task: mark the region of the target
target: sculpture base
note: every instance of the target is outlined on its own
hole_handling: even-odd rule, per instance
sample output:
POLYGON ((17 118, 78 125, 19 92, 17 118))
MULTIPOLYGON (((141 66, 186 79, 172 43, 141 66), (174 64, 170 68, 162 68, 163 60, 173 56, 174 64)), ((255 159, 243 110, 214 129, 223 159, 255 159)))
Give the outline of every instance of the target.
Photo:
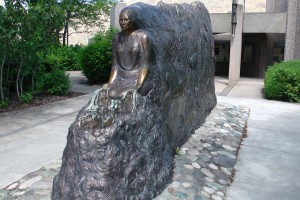
POLYGON ((162 125, 161 119, 155 109, 149 110, 145 105, 149 99, 134 93, 130 93, 122 100, 115 101, 107 98, 105 90, 98 90, 93 95, 88 104, 79 112, 76 120, 69 129, 68 142, 64 152, 62 166, 59 174, 55 177, 53 186, 52 199, 121 199, 151 199, 157 195, 171 179, 173 164, 173 151, 169 144, 167 146, 166 138, 161 131, 162 125))

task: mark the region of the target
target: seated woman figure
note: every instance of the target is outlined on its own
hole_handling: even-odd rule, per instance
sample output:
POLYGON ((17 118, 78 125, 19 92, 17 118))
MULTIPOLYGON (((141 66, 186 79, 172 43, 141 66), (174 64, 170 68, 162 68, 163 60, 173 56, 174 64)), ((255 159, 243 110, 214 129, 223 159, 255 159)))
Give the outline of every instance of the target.
POLYGON ((108 98, 116 100, 123 99, 129 91, 133 90, 137 90, 142 96, 147 95, 151 88, 151 81, 146 79, 149 72, 149 66, 152 60, 152 45, 150 41, 149 37, 146 31, 142 29, 139 29, 138 25, 135 21, 136 17, 136 12, 133 8, 127 7, 120 12, 119 21, 122 31, 116 34, 113 40, 113 62, 112 69, 109 81, 104 87, 108 89, 107 94, 108 98))

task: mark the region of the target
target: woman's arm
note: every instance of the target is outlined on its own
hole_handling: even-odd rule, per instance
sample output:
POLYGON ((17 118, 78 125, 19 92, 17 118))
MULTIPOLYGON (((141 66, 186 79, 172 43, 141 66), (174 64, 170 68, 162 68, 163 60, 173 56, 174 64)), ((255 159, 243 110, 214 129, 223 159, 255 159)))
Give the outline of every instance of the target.
POLYGON ((140 70, 138 76, 137 82, 136 89, 140 88, 144 82, 149 72, 149 65, 151 62, 151 49, 152 47, 148 37, 147 34, 143 33, 141 37, 140 46, 140 53, 139 66, 140 70))
POLYGON ((107 89, 109 88, 115 79, 117 75, 118 70, 118 66, 116 58, 116 47, 115 49, 116 44, 118 41, 118 37, 119 33, 115 35, 113 39, 113 50, 112 67, 110 77, 108 83, 104 84, 102 87, 102 88, 107 89))

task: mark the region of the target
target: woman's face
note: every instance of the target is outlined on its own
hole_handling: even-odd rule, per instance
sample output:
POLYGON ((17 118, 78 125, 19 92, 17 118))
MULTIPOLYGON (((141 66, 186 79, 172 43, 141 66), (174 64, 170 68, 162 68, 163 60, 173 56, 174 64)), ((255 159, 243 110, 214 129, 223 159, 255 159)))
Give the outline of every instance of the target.
POLYGON ((119 23, 122 30, 124 31, 133 29, 133 20, 130 14, 126 11, 125 12, 121 12, 119 18, 119 23))

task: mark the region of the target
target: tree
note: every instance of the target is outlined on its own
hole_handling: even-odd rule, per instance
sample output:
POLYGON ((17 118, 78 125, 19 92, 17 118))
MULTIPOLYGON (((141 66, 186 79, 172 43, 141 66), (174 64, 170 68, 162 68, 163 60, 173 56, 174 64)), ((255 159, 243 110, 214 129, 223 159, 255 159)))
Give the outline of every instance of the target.
POLYGON ((25 90, 33 93, 35 89, 35 81, 39 79, 37 76, 42 76, 47 72, 41 63, 41 55, 46 55, 50 47, 60 45, 60 40, 62 36, 63 45, 68 44, 68 27, 71 26, 75 28, 80 24, 90 26, 97 25, 100 19, 100 15, 107 14, 114 0, 4 0, 4 6, 0 6, 0 103, 6 100, 9 95, 11 89, 14 88, 20 100, 20 98, 25 90), (59 34, 62 29, 64 34, 59 34))
POLYGON ((19 98, 23 94, 24 82, 31 84, 31 90, 34 91, 34 81, 37 70, 39 70, 38 59, 39 53, 46 50, 50 45, 59 44, 59 30, 61 30, 63 26, 63 12, 59 9, 57 7, 56 1, 37 1, 33 7, 30 2, 19 0, 5 0, 5 6, 0 8, 0 57, 1 61, 0 76, 0 89, 1 101, 4 101, 7 97, 10 91, 12 85, 14 86, 19 98))
POLYGON ((59 3, 65 14, 64 21, 64 26, 63 35, 62 37, 63 45, 68 45, 68 34, 69 26, 73 27, 76 31, 79 25, 84 25, 88 27, 96 26, 97 25, 101 25, 102 21, 101 16, 106 15, 109 13, 111 6, 117 1, 115 0, 63 0, 59 3))

